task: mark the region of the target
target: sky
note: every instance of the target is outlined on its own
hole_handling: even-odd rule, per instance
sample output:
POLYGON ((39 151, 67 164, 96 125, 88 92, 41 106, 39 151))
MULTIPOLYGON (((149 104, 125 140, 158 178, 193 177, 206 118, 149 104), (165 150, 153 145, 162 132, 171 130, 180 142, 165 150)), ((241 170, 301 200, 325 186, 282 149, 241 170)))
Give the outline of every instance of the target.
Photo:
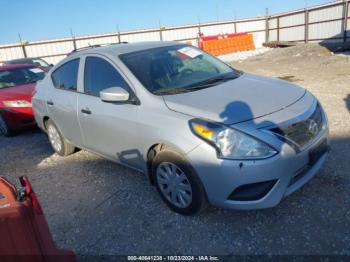
POLYGON ((179 25, 222 20, 227 20, 263 16, 267 7, 271 14, 302 8, 309 6, 330 2, 329 0, 231 0, 0 0, 0 7, 1 11, 0 22, 1 27, 0 44, 14 43, 19 41, 19 32, 23 40, 32 41, 69 37, 71 29, 76 36, 115 32, 119 30, 124 31, 159 27, 159 25, 166 26, 179 25))

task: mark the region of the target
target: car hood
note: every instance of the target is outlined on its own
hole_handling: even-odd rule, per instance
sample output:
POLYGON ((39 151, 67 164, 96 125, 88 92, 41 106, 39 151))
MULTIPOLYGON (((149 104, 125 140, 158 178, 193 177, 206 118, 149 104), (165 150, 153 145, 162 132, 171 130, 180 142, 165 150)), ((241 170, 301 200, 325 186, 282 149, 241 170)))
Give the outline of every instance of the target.
POLYGON ((207 119, 226 124, 233 124, 254 119, 260 117, 279 111, 293 104, 305 95, 306 90, 288 82, 276 79, 268 78, 246 73, 243 73, 239 78, 208 88, 192 92, 173 95, 169 95, 163 96, 164 101, 169 109, 178 112, 195 117, 207 119))
POLYGON ((29 84, 21 85, 10 87, 4 88, 0 88, 0 101, 11 100, 17 100, 22 99, 26 100, 31 101, 32 94, 35 88, 35 83, 31 83, 29 84))

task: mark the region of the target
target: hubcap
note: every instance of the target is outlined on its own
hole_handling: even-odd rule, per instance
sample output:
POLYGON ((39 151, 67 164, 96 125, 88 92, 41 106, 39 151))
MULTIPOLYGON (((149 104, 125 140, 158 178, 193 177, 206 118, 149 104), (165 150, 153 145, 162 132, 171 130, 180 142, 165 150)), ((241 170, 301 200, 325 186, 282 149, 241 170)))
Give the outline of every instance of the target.
POLYGON ((0 133, 5 134, 7 133, 7 125, 4 120, 2 116, 0 114, 0 133))
POLYGON ((162 193, 166 198, 169 201, 174 205, 180 208, 186 208, 191 204, 192 200, 192 189, 190 183, 185 174, 182 170, 173 163, 163 162, 158 167, 156 171, 156 176, 158 185, 162 193))
POLYGON ((57 152, 61 151, 62 147, 62 142, 59 134, 57 130, 53 125, 49 125, 48 130, 48 134, 50 142, 52 146, 55 150, 57 152))

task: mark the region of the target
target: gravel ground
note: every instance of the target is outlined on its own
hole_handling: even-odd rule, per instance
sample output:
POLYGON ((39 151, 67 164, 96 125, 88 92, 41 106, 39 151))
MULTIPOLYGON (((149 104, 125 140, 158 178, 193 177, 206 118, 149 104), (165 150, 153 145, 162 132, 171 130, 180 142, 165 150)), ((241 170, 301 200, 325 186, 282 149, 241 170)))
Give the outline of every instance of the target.
POLYGON ((77 254, 150 254, 211 254, 215 255, 252 254, 350 254, 350 163, 349 159, 350 141, 350 56, 337 56, 315 44, 285 49, 277 49, 243 61, 234 63, 235 68, 270 76, 281 77, 305 87, 317 96, 325 107, 329 117, 333 150, 324 168, 310 183, 286 199, 277 208, 255 211, 228 211, 212 207, 195 217, 183 217, 172 212, 164 205, 154 189, 150 187, 144 175, 113 163, 85 151, 81 151, 67 158, 62 158, 54 154, 45 135, 38 130, 27 131, 13 138, 0 138, 0 174, 12 180, 21 175, 28 175, 39 197, 57 245, 63 248, 73 249, 77 254))

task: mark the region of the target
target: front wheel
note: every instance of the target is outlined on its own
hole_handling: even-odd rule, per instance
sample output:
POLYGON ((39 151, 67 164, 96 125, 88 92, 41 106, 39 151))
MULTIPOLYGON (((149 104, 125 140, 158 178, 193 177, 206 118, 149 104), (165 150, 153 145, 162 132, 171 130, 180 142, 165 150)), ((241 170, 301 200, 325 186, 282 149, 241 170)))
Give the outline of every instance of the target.
POLYGON ((74 153, 76 148, 65 140, 52 120, 47 120, 45 126, 46 124, 46 129, 49 140, 52 147, 57 154, 61 156, 67 156, 74 153))
POLYGON ((7 123, 1 114, 0 115, 0 135, 2 135, 6 137, 9 137, 13 135, 14 134, 13 130, 11 130, 7 123))
POLYGON ((158 153, 155 157, 152 164, 152 172, 157 190, 168 207, 174 211, 183 215, 193 215, 197 213, 206 206, 206 197, 202 184, 191 165, 178 153, 170 150, 165 150, 158 153))

